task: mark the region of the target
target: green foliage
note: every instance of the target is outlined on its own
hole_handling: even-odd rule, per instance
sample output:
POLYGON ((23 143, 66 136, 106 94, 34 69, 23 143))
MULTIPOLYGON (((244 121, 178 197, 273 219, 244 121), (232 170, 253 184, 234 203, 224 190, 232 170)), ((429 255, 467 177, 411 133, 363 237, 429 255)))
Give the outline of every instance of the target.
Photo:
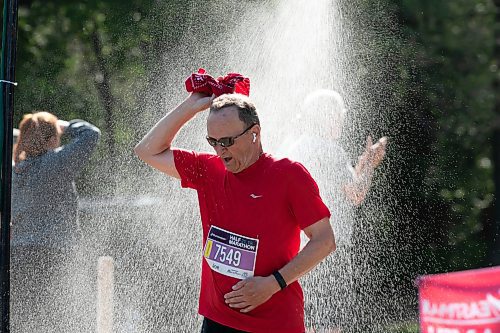
POLYGON ((133 113, 141 103, 139 90, 144 89, 144 76, 164 53, 166 48, 173 46, 181 38, 186 6, 190 6, 190 1, 168 1, 164 2, 146 1, 86 1, 78 2, 34 0, 23 3, 19 6, 17 78, 19 85, 16 91, 14 126, 18 124, 23 114, 39 110, 50 111, 62 119, 82 118, 96 124, 103 132, 101 143, 90 168, 97 172, 86 174, 88 181, 83 187, 92 192, 110 188, 114 180, 108 179, 101 183, 104 174, 111 174, 105 170, 126 158, 127 163, 137 135, 137 120, 133 113), (100 174, 99 179, 92 179, 94 173, 100 174))
POLYGON ((435 202, 446 211, 444 219, 436 218, 437 212, 429 216, 437 224, 431 234, 442 234, 429 242, 430 250, 439 257, 446 257, 442 262, 443 267, 435 269, 456 270, 488 265, 485 225, 493 200, 494 192, 491 139, 495 115, 493 111, 495 92, 491 84, 498 69, 493 54, 495 9, 491 1, 484 0, 468 1, 419 1, 403 0, 390 2, 400 22, 401 38, 408 44, 401 48, 405 64, 401 70, 412 74, 403 77, 399 84, 407 88, 398 90, 404 94, 403 100, 415 102, 410 104, 420 120, 419 128, 413 128, 412 135, 419 137, 418 131, 422 131, 433 138, 428 144, 428 154, 413 162, 415 168, 423 167, 425 192, 416 194, 418 200, 435 202))
POLYGON ((389 327, 384 330, 385 333, 415 333, 419 332, 419 327, 418 323, 414 322, 408 322, 406 323, 402 323, 393 325, 389 327))

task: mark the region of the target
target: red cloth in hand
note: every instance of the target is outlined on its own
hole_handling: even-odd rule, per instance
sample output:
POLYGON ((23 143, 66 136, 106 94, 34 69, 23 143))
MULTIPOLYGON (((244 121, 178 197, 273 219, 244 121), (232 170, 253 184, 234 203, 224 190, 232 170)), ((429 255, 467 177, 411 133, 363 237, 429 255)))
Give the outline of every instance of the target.
POLYGON ((218 96, 229 93, 237 93, 249 96, 250 84, 250 80, 238 73, 228 73, 226 76, 215 79, 211 76, 204 73, 206 72, 203 68, 199 68, 198 73, 194 73, 186 79, 185 83, 187 92, 198 92, 218 96))

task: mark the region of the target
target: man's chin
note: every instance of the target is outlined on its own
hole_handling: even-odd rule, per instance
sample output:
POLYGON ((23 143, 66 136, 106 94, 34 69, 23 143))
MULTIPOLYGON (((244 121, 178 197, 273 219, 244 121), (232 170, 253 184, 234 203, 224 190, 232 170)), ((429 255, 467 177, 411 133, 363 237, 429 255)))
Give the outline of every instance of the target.
POLYGON ((232 166, 230 162, 229 163, 225 162, 223 163, 227 171, 232 172, 233 172, 234 168, 232 166))
POLYGON ((237 173, 241 171, 242 170, 238 170, 234 165, 230 164, 225 164, 225 167, 227 171, 233 173, 237 173))

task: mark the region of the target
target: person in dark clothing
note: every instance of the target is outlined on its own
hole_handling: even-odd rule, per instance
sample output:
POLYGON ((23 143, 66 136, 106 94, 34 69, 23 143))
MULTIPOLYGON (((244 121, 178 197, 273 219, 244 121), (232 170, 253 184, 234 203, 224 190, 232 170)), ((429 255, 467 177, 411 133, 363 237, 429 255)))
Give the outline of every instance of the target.
POLYGON ((83 120, 62 121, 49 112, 38 112, 25 115, 19 125, 19 135, 14 154, 14 162, 12 178, 12 302, 12 332, 77 332, 78 328, 71 328, 79 322, 75 317, 77 300, 75 289, 81 286, 69 268, 75 257, 75 250, 80 237, 80 229, 78 221, 78 198, 75 181, 97 145, 100 135, 100 129, 83 120), (61 139, 63 135, 68 137, 69 142, 61 147, 61 139))

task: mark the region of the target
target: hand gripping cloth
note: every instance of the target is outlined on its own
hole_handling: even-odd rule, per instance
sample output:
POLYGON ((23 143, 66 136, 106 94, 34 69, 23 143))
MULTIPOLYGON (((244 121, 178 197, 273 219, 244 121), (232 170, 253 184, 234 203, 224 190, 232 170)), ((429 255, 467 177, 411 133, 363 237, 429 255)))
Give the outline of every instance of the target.
POLYGON ((223 94, 237 93, 249 96, 250 84, 250 80, 238 73, 228 73, 226 76, 215 79, 211 76, 207 74, 203 68, 200 68, 197 73, 192 74, 185 80, 186 90, 189 92, 197 92, 212 95, 219 96, 223 94))

